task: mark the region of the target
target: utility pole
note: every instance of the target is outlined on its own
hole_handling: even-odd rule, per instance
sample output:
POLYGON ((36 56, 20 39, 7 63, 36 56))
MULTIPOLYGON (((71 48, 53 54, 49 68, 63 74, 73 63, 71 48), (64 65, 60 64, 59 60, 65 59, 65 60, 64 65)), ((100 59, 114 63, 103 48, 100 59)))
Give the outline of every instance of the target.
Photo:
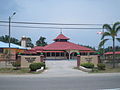
POLYGON ((11 47, 11 21, 12 17, 17 13, 15 12, 11 15, 13 16, 9 16, 9 46, 8 57, 9 61, 10 60, 11 50, 10 51, 11 47))

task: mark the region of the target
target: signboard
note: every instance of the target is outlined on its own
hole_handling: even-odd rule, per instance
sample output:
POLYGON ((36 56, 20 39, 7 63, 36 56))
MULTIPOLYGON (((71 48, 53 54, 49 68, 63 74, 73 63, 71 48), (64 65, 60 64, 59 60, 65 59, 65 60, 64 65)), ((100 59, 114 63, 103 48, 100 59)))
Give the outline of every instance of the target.
POLYGON ((27 66, 28 68, 30 64, 33 63, 40 62, 41 60, 40 56, 36 55, 37 56, 25 55, 21 55, 21 67, 26 68, 27 66))
POLYGON ((33 63, 35 61, 36 57, 25 57, 26 61, 28 61, 28 63, 33 63))

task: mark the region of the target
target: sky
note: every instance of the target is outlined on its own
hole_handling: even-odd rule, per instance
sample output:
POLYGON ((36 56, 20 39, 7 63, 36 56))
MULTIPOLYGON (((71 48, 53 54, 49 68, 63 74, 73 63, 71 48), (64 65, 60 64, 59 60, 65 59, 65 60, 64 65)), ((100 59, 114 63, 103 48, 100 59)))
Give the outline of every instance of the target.
MULTIPOLYGON (((13 16, 12 19, 13 22, 32 22, 51 23, 63 23, 82 24, 112 24, 118 21, 120 21, 120 0, 0 0, 0 21, 8 21, 8 17, 12 15, 14 11, 17 14, 13 16)), ((66 36, 70 38, 70 41, 76 43, 76 44, 89 45, 94 47, 97 48, 100 41, 101 35, 99 35, 96 33, 103 30, 99 29, 62 29, 62 33, 66 36)), ((15 27, 11 27, 11 36, 16 38, 19 39, 23 36, 30 37, 34 43, 38 40, 40 36, 42 36, 46 37, 46 42, 48 42, 48 44, 53 42, 53 39, 56 38, 57 35, 59 35, 61 30, 60 29, 40 28, 25 28, 15 27)), ((68 27, 88 28, 102 28, 102 26, 71 26, 59 25, 57 26, 53 25, 50 27, 61 27, 59 28, 68 27)), ((8 34, 8 26, 0 26, 0 36, 8 34)), ((29 25, 31 26, 46 27, 46 25, 29 25)), ((112 45, 110 40, 106 45, 112 45)), ((0 23, 0 25, 3 25, 3 23, 0 23)), ((119 43, 116 43, 116 45, 119 45, 119 43)), ((11 24, 14 25, 18 25, 16 24, 11 24)), ((120 34, 117 36, 120 37, 120 34)))

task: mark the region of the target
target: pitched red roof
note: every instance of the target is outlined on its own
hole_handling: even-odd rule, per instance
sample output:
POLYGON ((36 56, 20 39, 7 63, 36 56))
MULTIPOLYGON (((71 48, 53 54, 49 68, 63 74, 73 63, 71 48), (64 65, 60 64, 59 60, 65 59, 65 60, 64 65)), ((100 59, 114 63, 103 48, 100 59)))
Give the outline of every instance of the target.
POLYGON ((68 40, 70 39, 62 34, 60 34, 53 40, 62 39, 68 40))
POLYGON ((37 46, 33 48, 28 50, 24 51, 25 54, 36 54, 39 50, 39 52, 43 51, 43 47, 39 46, 37 46))
MULTIPOLYGON (((109 55, 114 53, 113 52, 106 52, 105 55, 109 55)), ((116 51, 115 54, 120 54, 120 51, 116 51)))
POLYGON ((41 46, 37 46, 33 48, 31 49, 33 50, 37 50, 35 51, 39 50, 43 50, 43 47, 41 46))
POLYGON ((44 50, 71 50, 71 49, 76 50, 80 50, 83 51, 81 50, 85 51, 83 50, 88 51, 92 51, 90 50, 94 51, 92 49, 82 46, 81 46, 77 44, 75 44, 71 42, 55 42, 53 43, 48 45, 44 47, 44 50))
POLYGON ((68 40, 70 39, 62 34, 58 35, 55 39, 54 38, 55 42, 51 44, 47 45, 43 47, 39 46, 37 46, 31 49, 31 51, 26 52, 28 53, 37 52, 35 53, 40 52, 45 52, 43 53, 48 52, 58 52, 62 50, 63 53, 63 50, 79 50, 81 52, 95 52, 95 51, 89 48, 82 46, 81 46, 77 44, 71 43, 73 42, 68 42, 67 40, 68 40), (66 41, 55 41, 57 40, 59 39, 63 39, 66 40, 66 41))
POLYGON ((28 50, 27 50, 22 53, 24 54, 36 54, 36 51, 32 49, 28 50))

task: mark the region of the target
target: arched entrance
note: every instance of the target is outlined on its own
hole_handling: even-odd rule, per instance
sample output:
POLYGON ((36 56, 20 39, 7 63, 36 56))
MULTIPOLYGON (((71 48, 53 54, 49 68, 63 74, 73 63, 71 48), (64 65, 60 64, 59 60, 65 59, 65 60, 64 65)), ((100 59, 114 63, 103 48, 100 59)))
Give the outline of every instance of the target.
POLYGON ((72 52, 70 55, 70 59, 77 59, 77 52, 72 52))
POLYGON ((79 50, 67 50, 68 55, 68 59, 76 59, 77 57, 77 53, 79 53, 79 50))

